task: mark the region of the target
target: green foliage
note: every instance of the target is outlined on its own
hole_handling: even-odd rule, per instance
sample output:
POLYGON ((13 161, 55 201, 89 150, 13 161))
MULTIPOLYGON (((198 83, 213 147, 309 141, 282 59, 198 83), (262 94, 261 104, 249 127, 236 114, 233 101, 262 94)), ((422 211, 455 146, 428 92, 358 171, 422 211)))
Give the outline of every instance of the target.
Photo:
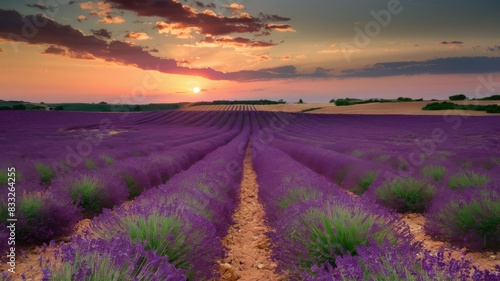
MULTIPOLYGON (((37 194, 23 193, 16 202, 16 206, 18 214, 22 214, 23 218, 27 220, 32 220, 30 219, 36 218, 42 205, 43 205, 44 197, 37 194)), ((0 220, 5 222, 9 218, 8 213, 9 215, 7 201, 4 201, 0 201, 0 220)), ((20 224, 21 228, 16 229, 16 232, 22 231, 22 226, 20 224)))
POLYGON ((302 99, 299 99, 298 103, 301 104, 303 104, 304 103, 302 99))
POLYGON ((434 103, 430 103, 423 107, 422 110, 466 110, 481 111, 485 111, 488 113, 500 113, 500 106, 496 105, 497 104, 489 105, 477 105, 471 104, 463 105, 457 104, 450 102, 445 102, 447 101, 439 103, 439 102, 434 103))
POLYGON ((87 169, 92 170, 97 169, 97 165, 95 163, 92 159, 87 159, 89 158, 85 159, 85 164, 87 169))
POLYGON ((351 154, 351 155, 356 157, 360 157, 364 154, 363 153, 361 150, 357 149, 355 149, 351 154))
POLYGON ((429 165, 422 168, 422 174, 428 177, 433 177, 436 182, 439 181, 442 176, 446 171, 446 168, 442 166, 433 165, 429 165))
POLYGON ((50 182, 56 175, 52 168, 49 166, 42 163, 36 163, 35 166, 36 171, 37 171, 40 176, 40 182, 43 184, 50 184, 50 182))
POLYGON ((338 99, 336 100, 335 101, 335 105, 338 106, 344 106, 351 105, 351 101, 350 101, 347 99, 338 99))
POLYGON ((457 94, 459 95, 455 95, 449 96, 449 100, 455 100, 453 101, 460 100, 464 100, 468 98, 463 94, 457 94))
POLYGON ((139 185, 139 184, 131 175, 127 174, 123 174, 122 177, 127 186, 129 194, 129 199, 132 199, 136 197, 141 194, 143 190, 142 189, 139 185))
POLYGON ((370 239, 379 243, 389 240, 395 244, 396 240, 391 225, 376 215, 367 213, 359 207, 351 207, 329 204, 322 209, 312 208, 301 215, 294 221, 288 234, 290 239, 297 243, 304 245, 308 252, 300 252, 294 253, 299 260, 300 268, 308 270, 314 265, 322 264, 327 262, 335 266, 335 259, 334 255, 356 255, 356 247, 360 245, 367 245, 370 239))
POLYGON ((73 279, 76 272, 89 265, 100 265, 96 267, 93 267, 93 275, 88 279, 84 279, 87 281, 116 280, 125 280, 131 276, 127 274, 128 264, 125 264, 122 268, 118 269, 114 267, 109 254, 102 255, 99 251, 92 251, 85 255, 78 252, 75 253, 74 261, 70 262, 64 262, 55 270, 53 270, 51 275, 50 280, 57 281, 64 281, 73 279))
POLYGON ((439 239, 465 240, 466 243, 478 243, 481 245, 472 245, 476 248, 483 250, 489 249, 495 251, 500 250, 500 243, 498 243, 500 235, 500 192, 489 189, 484 189, 477 192, 469 192, 470 194, 457 200, 451 200, 442 207, 437 214, 433 215, 429 221, 426 227, 439 229, 439 239), (471 234, 475 236, 480 236, 468 241, 463 236, 471 234))
POLYGON ((488 97, 482 98, 478 99, 480 100, 500 100, 500 95, 493 95, 488 97))
POLYGON ((154 250, 161 256, 168 256, 170 262, 176 264, 177 267, 187 269, 190 265, 186 260, 190 253, 185 251, 191 241, 187 241, 186 234, 180 231, 183 223, 179 220, 171 217, 165 217, 158 215, 151 215, 145 218, 141 216, 131 217, 124 218, 124 222, 128 227, 129 231, 129 235, 134 242, 146 242, 146 250, 154 250), (170 239, 164 239, 168 237, 175 237, 171 242, 170 239))
POLYGON ((453 175, 449 179, 449 184, 450 188, 455 189, 460 189, 471 188, 484 185, 492 181, 489 176, 482 174, 476 173, 472 171, 463 171, 453 175))
POLYGON ((313 107, 315 108, 310 108, 302 110, 300 111, 303 112, 308 112, 316 110, 323 108, 324 107, 313 107))
POLYGON ((73 183, 70 187, 70 195, 73 203, 83 208, 86 212, 93 213, 98 213, 102 209, 102 205, 100 193, 102 192, 102 188, 101 184, 97 179, 85 176, 80 181, 73 183))
POLYGON ((111 156, 107 155, 102 155, 101 158, 104 162, 105 164, 109 166, 110 165, 112 165, 115 161, 111 156))
POLYGON ((420 213, 424 211, 434 196, 435 190, 434 186, 417 180, 413 178, 397 178, 393 180, 385 182, 385 183, 375 191, 379 202, 402 213, 407 212, 413 212, 420 213))
POLYGON ((413 101, 412 98, 406 97, 398 97, 397 100, 399 102, 408 102, 413 101))
POLYGON ((375 171, 370 171, 364 175, 360 180, 356 182, 354 189, 351 191, 360 196, 365 192, 366 192, 375 179, 377 178, 379 173, 375 171))
POLYGON ((328 102, 331 103, 335 103, 336 100, 334 99, 332 99, 328 102))
POLYGON ((278 206, 283 210, 287 209, 290 205, 296 204, 298 202, 314 199, 321 196, 315 189, 313 189, 306 187, 295 187, 297 188, 292 188, 288 190, 286 195, 282 197, 280 201, 278 202, 278 206))
POLYGON ((26 110, 26 106, 23 104, 16 104, 12 106, 12 109, 15 110, 26 110))
POLYGON ((201 230, 191 229, 189 233, 184 232, 190 227, 184 221, 175 214, 168 216, 153 213, 149 215, 129 215, 120 217, 118 225, 111 229, 96 229, 96 234, 105 239, 110 240, 118 233, 124 231, 131 239, 133 243, 145 243, 145 250, 153 250, 160 256, 167 256, 170 262, 178 268, 184 269, 192 281, 194 272, 191 262, 192 255, 196 255, 195 250, 199 239, 202 235, 201 230))

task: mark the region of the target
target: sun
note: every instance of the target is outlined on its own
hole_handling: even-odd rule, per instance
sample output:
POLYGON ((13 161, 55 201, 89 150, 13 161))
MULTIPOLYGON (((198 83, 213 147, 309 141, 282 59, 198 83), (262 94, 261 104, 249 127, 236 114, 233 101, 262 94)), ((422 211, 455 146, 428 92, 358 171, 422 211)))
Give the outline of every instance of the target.
POLYGON ((193 87, 193 92, 196 94, 200 93, 201 90, 200 87, 195 87, 194 89, 193 87))

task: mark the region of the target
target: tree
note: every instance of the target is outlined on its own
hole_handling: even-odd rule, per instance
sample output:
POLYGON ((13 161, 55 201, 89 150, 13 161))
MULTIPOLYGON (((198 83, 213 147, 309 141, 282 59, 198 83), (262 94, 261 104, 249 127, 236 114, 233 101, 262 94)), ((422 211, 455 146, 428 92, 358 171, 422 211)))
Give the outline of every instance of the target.
POLYGON ((299 99, 298 103, 301 104, 303 104, 304 103, 302 99, 299 99))
POLYGON ((335 102, 336 106, 344 106, 353 104, 351 102, 351 100, 350 102, 347 98, 345 99, 337 99, 335 102))
POLYGON ((26 106, 23 104, 16 104, 12 106, 12 109, 15 110, 26 110, 26 106))
POLYGON ((332 99, 328 102, 331 103, 335 103, 335 99, 332 99))
POLYGON ((459 95, 455 95, 449 96, 449 100, 464 100, 468 98, 463 94, 457 94, 459 95))

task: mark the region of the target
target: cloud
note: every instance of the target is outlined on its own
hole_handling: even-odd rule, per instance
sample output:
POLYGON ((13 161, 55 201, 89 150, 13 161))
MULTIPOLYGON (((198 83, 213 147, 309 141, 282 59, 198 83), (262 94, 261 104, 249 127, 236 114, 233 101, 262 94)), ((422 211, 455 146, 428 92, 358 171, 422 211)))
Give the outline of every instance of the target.
POLYGON ((252 61, 257 62, 261 62, 270 60, 269 54, 267 53, 257 53, 255 54, 249 54, 255 59, 252 61))
POLYGON ((114 17, 110 15, 108 15, 106 16, 100 20, 98 20, 99 23, 112 24, 119 24, 125 22, 125 19, 119 16, 114 17))
POLYGON ((159 53, 159 50, 155 48, 154 48, 149 51, 150 52, 159 53))
POLYGON ((0 49, 0 53, 3 53, 3 49, 1 47, 0 49))
POLYGON ((79 15, 77 18, 78 21, 81 22, 88 19, 87 18, 85 15, 79 15))
MULTIPOLYGON (((43 4, 27 4, 25 5, 32 8, 36 8, 40 10, 45 11, 49 9, 50 8, 43 4)), ((51 11, 53 9, 52 7, 51 11)))
POLYGON ((149 35, 143 32, 130 32, 124 37, 136 40, 144 40, 151 39, 151 37, 147 36, 149 35))
POLYGON ((92 60, 96 58, 91 54, 87 52, 83 51, 72 51, 65 48, 60 47, 51 45, 51 46, 44 51, 43 54, 52 54, 56 55, 67 56, 73 58, 79 59, 92 60))
POLYGON ((216 8, 216 7, 215 3, 213 3, 205 4, 199 1, 196 1, 194 2, 197 7, 202 8, 216 8))
MULTIPOLYGON (((264 22, 277 21, 287 21, 291 19, 274 15, 268 15, 260 13, 258 17, 252 17, 246 13, 242 13, 229 17, 217 14, 210 10, 199 12, 194 8, 188 5, 182 3, 178 0, 165 0, 161 1, 151 0, 110 0, 106 3, 111 4, 113 8, 123 10, 131 11, 140 16, 155 17, 160 17, 162 19, 158 28, 162 27, 169 31, 167 33, 173 34, 180 38, 191 38, 191 33, 195 31, 202 34, 214 36, 225 35, 233 33, 255 33, 264 29, 264 22), (175 30, 181 30, 176 33, 175 30)), ((229 5, 228 6, 240 11, 241 6, 229 5)), ((194 6, 201 7, 201 3, 195 3, 194 6)))
POLYGON ((290 55, 285 55, 279 58, 281 59, 279 60, 284 61, 288 61, 292 58, 291 57, 290 55))
POLYGON ((109 24, 119 24, 125 22, 125 19, 120 16, 116 16, 114 17, 110 14, 112 14, 111 3, 100 1, 96 3, 92 2, 88 2, 80 3, 79 5, 81 9, 86 10, 91 10, 90 14, 88 15, 101 17, 102 18, 96 22, 102 23, 109 24))
POLYGON ((201 42, 197 42, 196 45, 191 45, 189 46, 204 47, 222 47, 245 48, 259 48, 257 49, 268 48, 277 45, 277 43, 262 41, 255 41, 247 38, 239 37, 224 36, 220 37, 216 37, 206 36, 201 42))
POLYGON ((405 75, 432 74, 474 74, 485 73, 500 72, 500 57, 450 57, 446 58, 441 58, 422 61, 411 61, 389 62, 384 62, 380 63, 360 69, 356 69, 344 70, 339 77, 379 77, 405 75))
POLYGON ((245 8, 246 7, 242 4, 233 3, 224 7, 228 8, 231 12, 233 14, 240 14, 245 8))
POLYGON ((172 59, 153 56, 143 47, 116 40, 106 41, 94 35, 86 35, 81 31, 67 25, 63 25, 41 14, 24 16, 13 10, 6 10, 0 9, 0 38, 15 42, 23 42, 33 45, 51 45, 44 53, 62 55, 84 59, 98 58, 110 63, 132 66, 145 70, 155 70, 163 73, 198 76, 213 80, 222 80, 245 81, 300 78, 326 78, 331 77, 326 70, 318 68, 311 73, 298 72, 294 66, 287 66, 255 70, 244 70, 232 72, 223 72, 208 68, 192 68, 181 66, 179 61, 172 59), (37 29, 36 36, 22 36, 26 22, 44 22, 45 24, 37 29))
POLYGON ((200 28, 194 26, 184 25, 181 23, 175 23, 157 22, 156 25, 157 30, 158 28, 158 33, 163 34, 169 34, 175 36, 176 38, 185 39, 193 38, 193 33, 199 34, 200 32, 200 28))
POLYGON ((105 29, 101 29, 97 30, 91 29, 91 32, 96 36, 105 38, 110 39, 112 35, 111 32, 110 32, 105 29))
POLYGON ((488 46, 487 51, 490 52, 500 52, 500 45, 495 45, 497 46, 489 47, 488 46))
POLYGON ((279 31, 280 32, 295 32, 295 31, 291 25, 287 24, 266 24, 265 27, 266 29, 279 31))
POLYGON ((66 55, 67 51, 66 49, 51 45, 50 47, 46 49, 43 53, 46 54, 65 55, 66 55))
POLYGON ((453 41, 442 41, 437 44, 444 45, 461 45, 465 42, 461 41, 456 41, 457 40, 453 41))

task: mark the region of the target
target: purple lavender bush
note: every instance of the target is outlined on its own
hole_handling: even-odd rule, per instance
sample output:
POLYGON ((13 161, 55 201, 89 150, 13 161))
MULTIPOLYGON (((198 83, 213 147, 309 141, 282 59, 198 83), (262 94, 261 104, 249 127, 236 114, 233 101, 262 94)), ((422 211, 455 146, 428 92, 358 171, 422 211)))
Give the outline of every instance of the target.
POLYGON ((491 178, 487 175, 482 173, 477 173, 470 170, 465 170, 467 171, 462 171, 451 176, 448 178, 450 188, 462 190, 468 188, 485 185, 491 182, 491 178))
POLYGON ((127 198, 131 200, 141 194, 145 190, 151 188, 151 181, 148 176, 146 172, 136 167, 137 165, 134 163, 136 162, 135 158, 124 160, 124 161, 116 165, 111 168, 111 173, 115 175, 120 178, 126 184, 129 196, 127 198))
POLYGON ((74 204, 82 208, 86 217, 91 217, 101 212, 103 208, 110 208, 123 202, 129 197, 128 191, 124 182, 119 178, 103 171, 90 171, 83 173, 75 173, 69 174, 64 177, 59 179, 55 185, 57 192, 60 192, 65 195, 69 196, 74 204))
POLYGON ((327 263, 336 267, 336 257, 358 255, 356 248, 357 246, 370 244, 370 238, 372 243, 380 243, 384 241, 397 242, 397 236, 393 229, 393 219, 379 214, 372 214, 358 206, 326 200, 293 205, 286 213, 288 219, 283 219, 279 225, 276 235, 272 235, 273 242, 280 246, 277 255, 281 263, 298 266, 301 270, 308 270, 313 266, 327 263))
POLYGON ((155 281, 166 280, 179 281, 188 279, 181 270, 170 264, 168 256, 159 256, 153 251, 144 250, 144 245, 137 243, 133 243, 126 237, 118 236, 108 240, 100 239, 76 239, 70 244, 64 245, 56 255, 56 259, 44 265, 43 280, 63 281, 72 280, 77 281, 100 280, 134 280, 155 281))
POLYGON ((387 181, 379 187, 375 189, 374 193, 377 202, 387 207, 394 209, 399 212, 403 213, 408 212, 414 212, 419 213, 424 212, 427 207, 431 202, 435 192, 435 187, 427 183, 410 177, 406 178, 397 177, 397 178, 387 181))
POLYGON ((327 263, 317 266, 313 266, 310 272, 304 271, 302 274, 302 281, 314 281, 347 280, 351 281, 362 280, 388 280, 407 281, 405 280, 424 281, 441 280, 446 281, 465 280, 488 281, 500 280, 500 267, 495 273, 488 270, 481 270, 473 266, 471 262, 463 257, 459 259, 451 258, 451 252, 446 253, 442 247, 436 255, 432 254, 428 251, 422 251, 419 244, 414 243, 412 244, 405 243, 395 244, 384 242, 383 244, 371 243, 367 245, 358 246, 356 249, 359 254, 356 256, 336 256, 336 268, 327 263))
MULTIPOLYGON (((21 191, 17 193, 16 210, 16 241, 21 244, 29 244, 47 242, 52 239, 67 235, 69 235, 74 224, 82 218, 81 209, 72 204, 69 198, 50 189, 46 190, 36 184, 32 183, 32 187, 24 185, 17 186, 19 190, 28 190, 24 192, 21 191)), ((8 207, 6 198, 2 197, 0 204, 0 217, 1 221, 7 223, 8 213, 8 207)))
POLYGON ((151 204, 147 205, 132 205, 129 210, 106 211, 92 222, 90 229, 96 236, 108 241, 117 236, 123 235, 128 237, 132 243, 143 244, 144 250, 153 250, 158 256, 167 256, 169 263, 184 271, 191 281, 196 278, 210 278, 213 265, 213 257, 222 255, 222 247, 213 240, 215 230, 211 224, 203 217, 196 215, 180 206, 151 204))
POLYGON ((449 241, 457 245, 466 247, 472 250, 483 250, 487 249, 496 251, 500 250, 500 190, 498 184, 491 184, 481 187, 471 188, 460 192, 447 189, 443 189, 438 195, 426 214, 426 222, 424 228, 426 232, 433 237, 440 240, 449 241))

